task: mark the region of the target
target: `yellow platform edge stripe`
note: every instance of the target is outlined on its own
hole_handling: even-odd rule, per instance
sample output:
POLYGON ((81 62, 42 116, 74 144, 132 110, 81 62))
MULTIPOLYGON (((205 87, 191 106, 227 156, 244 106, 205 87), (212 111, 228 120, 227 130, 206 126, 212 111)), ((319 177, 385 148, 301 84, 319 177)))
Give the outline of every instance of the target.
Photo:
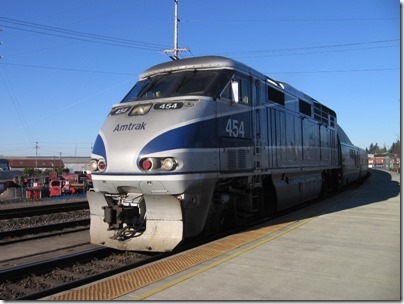
POLYGON ((186 270, 252 242, 269 235, 281 231, 279 233, 241 250, 206 267, 191 273, 164 285, 133 299, 138 300, 144 299, 163 290, 219 265, 233 258, 281 236, 311 221, 317 217, 313 217, 302 221, 295 221, 272 225, 254 230, 249 230, 214 242, 203 246, 157 262, 158 263, 166 264, 178 260, 184 261, 184 257, 191 257, 192 263, 183 263, 177 264, 173 267, 170 267, 170 271, 165 271, 165 276, 158 275, 156 276, 150 275, 156 266, 156 262, 113 277, 105 279, 97 283, 84 287, 80 287, 64 293, 47 298, 46 300, 111 300, 147 286, 151 284, 162 280, 162 279, 186 270), (220 249, 214 249, 215 246, 220 249), (284 230, 287 226, 288 229, 284 230), (149 275, 144 274, 149 273, 149 275))

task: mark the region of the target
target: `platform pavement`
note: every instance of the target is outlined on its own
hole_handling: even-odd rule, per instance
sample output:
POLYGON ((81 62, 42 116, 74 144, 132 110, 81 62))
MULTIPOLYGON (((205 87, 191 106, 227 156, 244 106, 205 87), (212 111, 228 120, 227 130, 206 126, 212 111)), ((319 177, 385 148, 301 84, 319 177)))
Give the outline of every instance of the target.
POLYGON ((400 196, 400 174, 373 169, 371 176, 357 189, 348 191, 306 208, 298 225, 275 237, 261 239, 241 247, 226 255, 207 262, 116 299, 121 300, 246 300, 401 300, 401 242, 400 217, 401 213, 400 196), (312 212, 313 216, 307 216, 308 210, 318 210, 312 212))

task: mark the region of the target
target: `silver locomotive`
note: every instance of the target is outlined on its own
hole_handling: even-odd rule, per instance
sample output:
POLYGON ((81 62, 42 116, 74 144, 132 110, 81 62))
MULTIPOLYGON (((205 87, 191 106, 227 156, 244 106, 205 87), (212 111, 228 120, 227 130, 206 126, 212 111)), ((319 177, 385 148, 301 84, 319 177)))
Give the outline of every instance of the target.
POLYGON ((91 215, 90 239, 93 243, 124 250, 155 251, 171 251, 184 239, 231 225, 244 223, 317 197, 363 176, 367 170, 367 157, 363 150, 353 145, 338 124, 335 112, 317 101, 287 84, 276 81, 237 61, 225 57, 207 56, 172 61, 154 66, 141 74, 139 80, 121 102, 113 106, 95 141, 90 164, 94 188, 87 193, 91 215))

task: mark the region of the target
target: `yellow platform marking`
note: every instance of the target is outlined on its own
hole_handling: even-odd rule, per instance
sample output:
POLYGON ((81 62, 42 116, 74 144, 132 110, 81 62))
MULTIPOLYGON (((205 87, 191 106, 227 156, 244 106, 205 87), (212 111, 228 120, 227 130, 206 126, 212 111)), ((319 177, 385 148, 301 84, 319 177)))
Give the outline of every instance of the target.
MULTIPOLYGON (((299 222, 299 224, 288 229, 272 237, 266 238, 259 242, 238 251, 215 262, 214 262, 207 266, 185 275, 177 279, 167 283, 148 292, 136 297, 132 298, 132 300, 142 300, 147 298, 162 291, 191 278, 228 261, 238 256, 256 248, 281 236, 313 220, 315 218, 310 218, 306 220, 299 222)), ((283 228, 282 226, 279 230, 283 228)))
POLYGON ((98 282, 94 284, 82 287, 57 295, 47 298, 47 300, 60 300, 64 301, 75 300, 112 300, 178 273, 231 251, 249 243, 279 231, 276 235, 265 238, 259 242, 230 255, 199 270, 193 272, 142 295, 135 299, 143 299, 183 281, 189 278, 223 263, 233 258, 281 236, 313 220, 315 218, 309 218, 303 221, 294 221, 263 227, 233 235, 216 241, 211 243, 144 266, 98 282))

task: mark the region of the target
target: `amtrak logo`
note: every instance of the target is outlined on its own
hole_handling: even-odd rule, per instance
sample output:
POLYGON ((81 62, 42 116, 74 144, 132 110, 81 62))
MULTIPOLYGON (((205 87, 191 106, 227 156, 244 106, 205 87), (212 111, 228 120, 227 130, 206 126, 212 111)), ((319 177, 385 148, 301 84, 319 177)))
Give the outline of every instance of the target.
POLYGON ((123 125, 117 124, 113 131, 114 132, 126 131, 137 130, 145 130, 146 124, 147 123, 143 122, 141 123, 135 124, 129 123, 131 124, 121 124, 123 125))

